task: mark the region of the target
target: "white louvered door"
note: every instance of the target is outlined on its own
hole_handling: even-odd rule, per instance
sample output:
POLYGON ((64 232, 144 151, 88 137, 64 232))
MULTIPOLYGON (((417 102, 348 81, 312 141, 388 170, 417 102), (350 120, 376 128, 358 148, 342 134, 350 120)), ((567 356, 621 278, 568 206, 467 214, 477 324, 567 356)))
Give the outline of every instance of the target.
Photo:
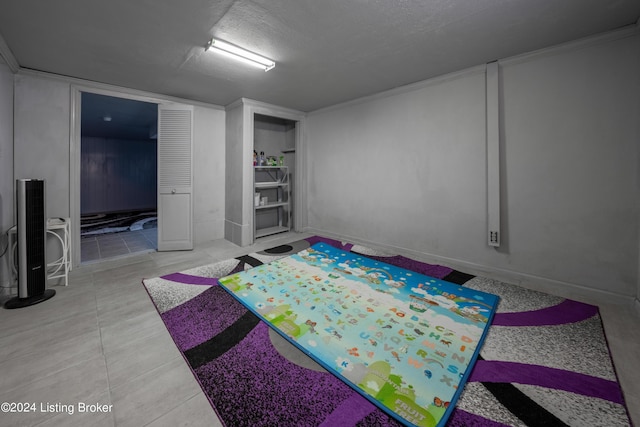
POLYGON ((173 104, 161 105, 158 109, 158 251, 183 250, 193 250, 193 209, 192 190, 193 172, 192 168, 193 160, 193 106, 173 104))

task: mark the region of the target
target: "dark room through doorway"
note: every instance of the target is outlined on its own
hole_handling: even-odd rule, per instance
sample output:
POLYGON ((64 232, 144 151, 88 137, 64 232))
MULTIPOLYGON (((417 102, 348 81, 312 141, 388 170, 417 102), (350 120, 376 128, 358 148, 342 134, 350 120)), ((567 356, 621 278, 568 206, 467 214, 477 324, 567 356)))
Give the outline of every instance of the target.
POLYGON ((158 105, 154 103, 87 92, 81 92, 80 208, 80 225, 81 263, 89 263, 157 250, 157 135, 158 105))

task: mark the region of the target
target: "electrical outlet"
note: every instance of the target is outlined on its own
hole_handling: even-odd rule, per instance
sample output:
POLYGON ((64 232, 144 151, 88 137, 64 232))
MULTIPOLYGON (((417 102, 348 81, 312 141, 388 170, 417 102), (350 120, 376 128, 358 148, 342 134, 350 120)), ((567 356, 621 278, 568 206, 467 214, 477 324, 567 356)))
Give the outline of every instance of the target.
POLYGON ((489 231, 489 239, 488 244, 491 246, 500 246, 499 233, 498 231, 489 231))

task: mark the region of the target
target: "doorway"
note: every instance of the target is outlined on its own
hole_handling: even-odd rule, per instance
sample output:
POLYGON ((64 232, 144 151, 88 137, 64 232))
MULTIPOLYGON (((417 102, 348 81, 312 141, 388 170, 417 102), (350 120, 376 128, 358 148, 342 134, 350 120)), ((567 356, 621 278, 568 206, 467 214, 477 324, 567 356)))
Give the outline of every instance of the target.
POLYGON ((157 250, 157 137, 158 105, 154 103, 89 92, 81 92, 80 131, 80 263, 89 263, 157 250))

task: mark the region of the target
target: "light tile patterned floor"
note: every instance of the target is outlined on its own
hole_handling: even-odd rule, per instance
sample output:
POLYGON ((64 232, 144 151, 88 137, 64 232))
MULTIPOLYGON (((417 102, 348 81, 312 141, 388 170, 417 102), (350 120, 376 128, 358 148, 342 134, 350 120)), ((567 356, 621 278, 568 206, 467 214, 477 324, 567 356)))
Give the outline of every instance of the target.
MULTIPOLYGON (((0 413, 0 426, 146 426, 153 427, 176 426, 222 426, 212 408, 173 342, 140 280, 188 269, 301 239, 309 234, 287 233, 261 239, 254 245, 242 248, 222 239, 197 245, 194 251, 150 252, 105 261, 84 264, 71 272, 69 287, 55 286, 56 294, 52 299, 37 305, 17 310, 0 310, 0 402, 35 403, 37 411, 29 413, 0 413), (108 412, 78 412, 78 402, 107 405, 108 412), (61 405, 74 405, 75 412, 71 414, 61 405), (41 411, 41 405, 50 404, 51 411, 41 411)), ((640 426, 640 315, 632 307, 610 304, 604 301, 584 300, 599 305, 619 377, 635 424, 640 426)))

